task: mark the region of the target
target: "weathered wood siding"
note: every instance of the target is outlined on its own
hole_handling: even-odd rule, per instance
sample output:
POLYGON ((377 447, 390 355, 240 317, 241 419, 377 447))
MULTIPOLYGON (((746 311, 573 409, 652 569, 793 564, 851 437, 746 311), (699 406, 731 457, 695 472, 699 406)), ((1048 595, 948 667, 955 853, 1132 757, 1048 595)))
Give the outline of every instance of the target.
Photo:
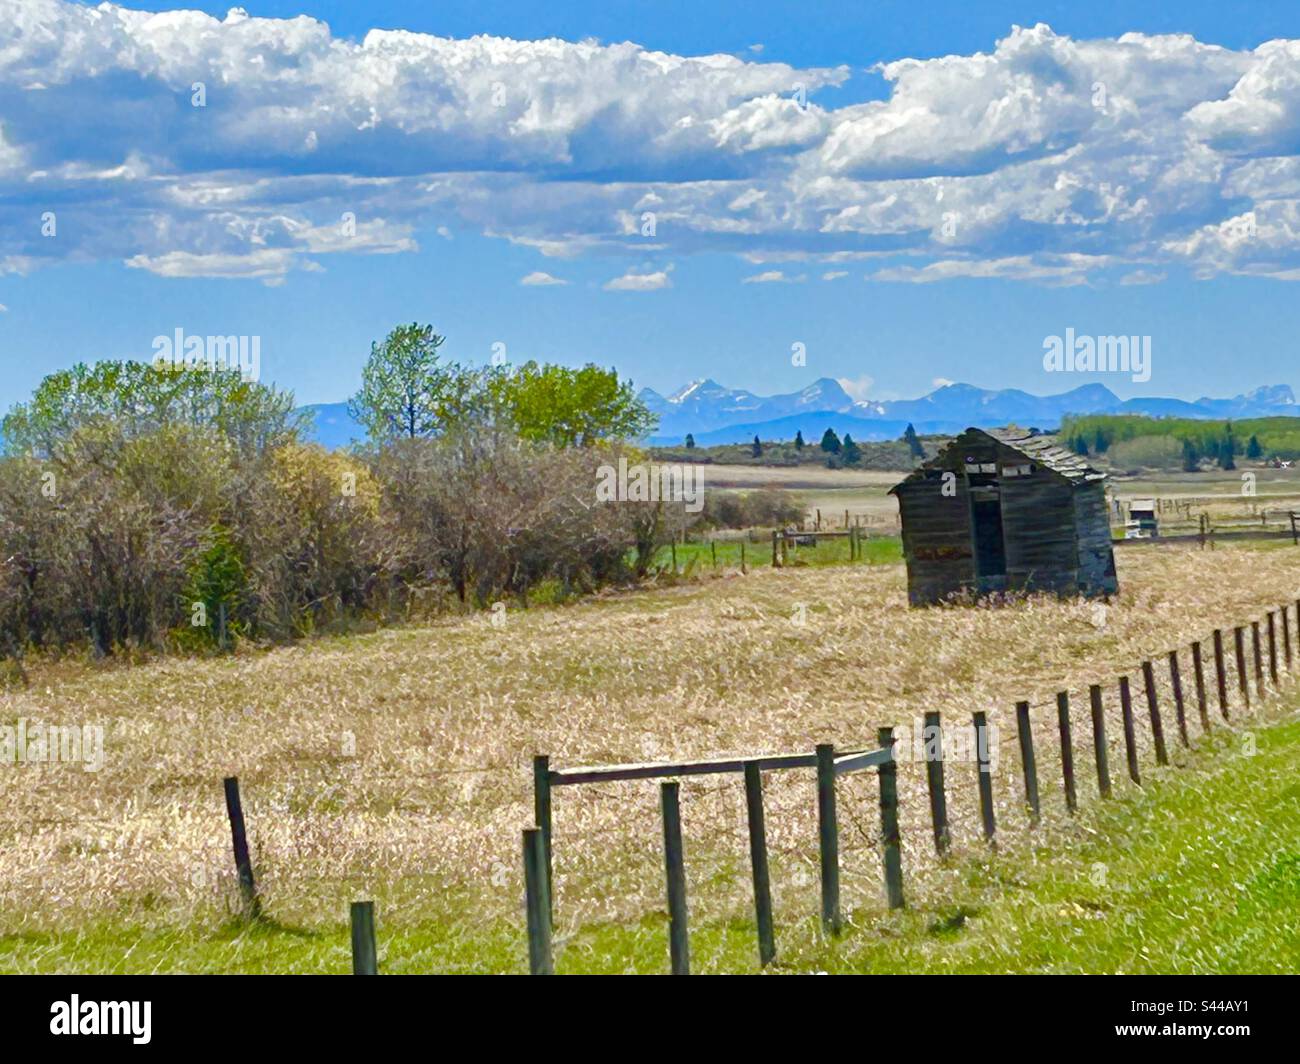
POLYGON ((974 584, 973 554, 969 516, 969 495, 964 478, 959 475, 952 481, 955 494, 944 496, 942 470, 928 471, 924 478, 901 485, 897 491, 901 517, 903 549, 908 571, 909 602, 913 605, 931 604, 974 584))
POLYGON ((1000 476, 1003 527, 1007 553, 1007 587, 1017 590, 1069 592, 1077 581, 1078 554, 1075 523, 1074 488, 1069 481, 1047 469, 1028 462, 1023 455, 1009 448, 1001 448, 998 469, 1032 467, 1028 475, 1000 476))
POLYGON ((1118 589, 1108 512, 1101 481, 1093 481, 1077 488, 1075 492, 1075 522, 1078 533, 1078 551, 1079 589, 1084 595, 1094 596, 1117 593, 1118 589))

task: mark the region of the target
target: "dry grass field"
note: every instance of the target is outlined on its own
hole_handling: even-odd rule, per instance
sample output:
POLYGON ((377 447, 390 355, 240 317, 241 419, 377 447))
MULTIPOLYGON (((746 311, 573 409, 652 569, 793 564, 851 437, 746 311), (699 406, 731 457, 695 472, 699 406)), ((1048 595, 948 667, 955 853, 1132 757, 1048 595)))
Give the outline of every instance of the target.
MULTIPOLYGON (((35 671, 31 688, 0 695, 0 719, 105 725, 105 764, 99 773, 68 765, 5 767, 0 822, 0 968, 57 968, 70 963, 66 940, 116 927, 170 927, 200 936, 228 925, 238 899, 220 780, 240 776, 258 879, 275 926, 303 937, 337 932, 349 899, 376 897, 385 929, 420 928, 406 963, 455 970, 519 969, 523 954, 519 830, 531 822, 531 756, 547 752, 556 766, 808 750, 816 743, 872 744, 878 725, 904 726, 937 709, 949 728, 968 727, 972 711, 984 709, 1001 732, 994 786, 1010 852, 1024 829, 1012 704, 1032 701, 1048 821, 1061 822, 1058 767, 1051 754, 1057 690, 1073 692, 1081 794, 1096 794, 1088 747, 1086 685, 1105 682, 1114 775, 1124 790, 1115 676, 1127 670, 1140 691, 1139 662, 1300 594, 1300 550, 1270 543, 1205 551, 1173 545, 1118 551, 1122 593, 1108 605, 1037 597, 1002 605, 910 610, 901 564, 731 573, 679 586, 509 614, 498 625, 488 615, 212 659, 164 660, 132 666, 53 665, 35 671)), ((557 790, 554 829, 559 949, 582 950, 592 927, 632 926, 664 907, 656 785, 629 783, 557 790)), ((710 777, 681 784, 693 921, 744 921, 750 902, 742 785, 737 777, 710 777)), ((814 792, 811 773, 789 771, 766 780, 777 917, 818 911, 814 792)), ((868 914, 882 911, 874 779, 847 778, 840 788, 845 908, 868 914)), ((933 860, 922 766, 904 763, 899 771, 908 900, 940 897, 961 872, 933 860)), ((950 765, 949 790, 958 856, 979 846, 973 765, 950 765)), ((192 968, 182 952, 136 958, 114 938, 123 966, 192 968)), ((1171 749, 1177 747, 1164 665, 1159 670, 1171 749)), ((218 969, 238 968, 240 946, 203 962, 218 969)), ((592 957, 593 968, 619 970, 617 958, 592 957)))

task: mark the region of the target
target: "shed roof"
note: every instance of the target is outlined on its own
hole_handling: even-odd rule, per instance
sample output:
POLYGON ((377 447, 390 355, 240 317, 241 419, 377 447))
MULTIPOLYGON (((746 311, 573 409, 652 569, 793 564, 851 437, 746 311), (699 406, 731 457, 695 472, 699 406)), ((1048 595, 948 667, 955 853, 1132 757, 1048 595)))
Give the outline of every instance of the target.
POLYGON ((1107 475, 1093 468, 1080 456, 1040 434, 1033 434, 1018 428, 983 428, 969 427, 937 455, 919 467, 891 489, 891 493, 904 484, 922 478, 927 470, 947 468, 946 460, 951 450, 961 446, 963 438, 975 434, 987 436, 998 443, 1023 455, 1028 459, 1077 484, 1105 479, 1107 475))

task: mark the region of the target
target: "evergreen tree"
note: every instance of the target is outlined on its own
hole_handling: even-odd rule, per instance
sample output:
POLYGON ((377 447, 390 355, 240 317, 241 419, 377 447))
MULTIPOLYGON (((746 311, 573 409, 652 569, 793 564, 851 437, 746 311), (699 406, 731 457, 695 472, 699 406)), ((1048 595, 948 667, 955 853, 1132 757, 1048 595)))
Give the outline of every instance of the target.
POLYGON ((1248 442, 1245 453, 1247 458, 1252 459, 1258 459, 1262 457, 1263 453, 1263 449, 1255 435, 1251 435, 1248 442))
POLYGON ((842 458, 845 465, 857 465, 861 458, 861 452, 859 447, 852 439, 851 435, 846 433, 843 443, 842 458))
POLYGON ((1088 447, 1085 439, 1081 436, 1074 438, 1073 445, 1073 449, 1077 455, 1084 457, 1089 455, 1088 447))
POLYGON ((694 449, 696 445, 693 434, 688 433, 685 440, 685 447, 688 449, 694 449))
POLYGON ((1184 439, 1182 446, 1182 467, 1185 472, 1197 472, 1199 469, 1199 464, 1200 456, 1194 443, 1189 439, 1184 439))
POLYGON ((924 448, 919 439, 913 425, 909 423, 905 430, 903 438, 908 445, 912 456, 918 459, 924 459, 925 455, 924 448))
POLYGON ((1109 445, 1109 441, 1101 428, 1098 428, 1095 434, 1093 449, 1094 453, 1099 455, 1105 453, 1109 445))
POLYGON ((827 428, 822 438, 820 446, 823 451, 832 454, 838 454, 841 449, 841 444, 839 438, 832 428, 827 428))
POLYGON ((752 445, 752 457, 758 458, 762 456, 763 450, 761 442, 758 435, 755 435, 752 445))
POLYGON ((794 442, 794 446, 801 452, 805 445, 805 442, 801 430, 798 430, 794 442))
POLYGON ((1219 447, 1218 462, 1219 468, 1226 471, 1231 471, 1236 469, 1234 458, 1235 442, 1230 434, 1223 439, 1219 447))

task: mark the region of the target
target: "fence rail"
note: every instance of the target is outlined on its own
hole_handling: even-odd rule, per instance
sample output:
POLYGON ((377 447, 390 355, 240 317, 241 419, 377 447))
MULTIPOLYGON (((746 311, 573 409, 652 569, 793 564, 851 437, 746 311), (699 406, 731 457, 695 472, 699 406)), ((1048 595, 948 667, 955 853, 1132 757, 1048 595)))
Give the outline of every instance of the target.
MULTIPOLYGON (((671 969, 676 975, 689 972, 689 937, 677 777, 737 773, 744 777, 759 966, 769 965, 777 957, 763 801, 762 772, 816 769, 822 924, 828 936, 837 936, 842 928, 836 779, 845 774, 875 770, 879 787, 880 843, 886 904, 893 910, 905 906, 894 735, 891 728, 880 728, 875 747, 839 751, 827 743, 808 753, 772 754, 670 763, 639 763, 552 769, 547 755, 534 758, 534 806, 536 826, 524 830, 525 878, 531 972, 552 973, 553 877, 551 840, 553 787, 613 781, 661 779, 661 797, 671 969)), ((1156 674, 1156 661, 1165 660, 1180 746, 1191 748, 1180 651, 1190 651, 1197 712, 1204 734, 1210 731, 1206 670, 1212 666, 1219 708, 1225 722, 1230 718, 1231 688, 1222 628, 1212 631, 1212 655, 1206 655, 1202 638, 1139 662, 1152 751, 1159 766, 1170 764, 1156 674)), ((1292 670, 1292 624, 1300 648, 1300 602, 1300 598, 1232 628, 1237 691, 1242 710, 1259 703, 1282 684, 1281 669, 1292 670), (1284 651, 1278 654, 1279 627, 1284 651)), ((943 723, 939 711, 925 713, 922 741, 934 849, 941 860, 949 855, 951 844, 944 771, 943 723)), ((1021 700, 1014 705, 1025 803, 1031 831, 1041 824, 1040 782, 1029 701, 1021 700)), ((982 837, 989 846, 997 845, 987 714, 978 711, 972 716, 982 837)), ((1065 808, 1071 817, 1078 812, 1079 798, 1069 691, 1056 694, 1057 728, 1065 808)), ((1097 794, 1104 800, 1112 797, 1103 684, 1088 686, 1097 794)), ((1127 772, 1134 786, 1142 786, 1136 721, 1128 673, 1117 677, 1127 772)))

